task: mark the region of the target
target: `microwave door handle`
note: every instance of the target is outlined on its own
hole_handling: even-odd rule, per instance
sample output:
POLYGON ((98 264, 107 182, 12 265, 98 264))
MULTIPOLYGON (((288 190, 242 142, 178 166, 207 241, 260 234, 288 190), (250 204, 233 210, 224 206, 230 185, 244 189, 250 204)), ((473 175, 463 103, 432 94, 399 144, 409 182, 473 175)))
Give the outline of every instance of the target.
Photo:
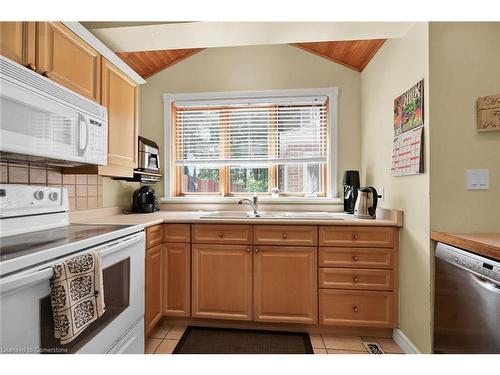
POLYGON ((85 155, 88 145, 89 133, 89 129, 88 125, 87 120, 84 116, 80 114, 79 117, 79 143, 78 147, 79 155, 81 156, 85 155))

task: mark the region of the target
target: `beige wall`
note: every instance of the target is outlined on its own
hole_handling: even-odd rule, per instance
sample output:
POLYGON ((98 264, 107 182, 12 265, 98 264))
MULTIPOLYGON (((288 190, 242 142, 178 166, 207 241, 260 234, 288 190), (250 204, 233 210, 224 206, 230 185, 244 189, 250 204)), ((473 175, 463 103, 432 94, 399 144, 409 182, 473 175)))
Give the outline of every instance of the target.
POLYGON ((361 141, 361 161, 362 183, 385 188, 385 201, 380 203, 384 207, 404 210, 404 224, 400 236, 400 328, 420 351, 429 353, 431 346, 431 312, 430 287, 431 260, 429 234, 429 170, 427 164, 424 174, 401 177, 390 177, 393 130, 393 100, 424 77, 425 117, 425 163, 429 160, 429 118, 428 27, 428 23, 416 23, 404 38, 390 40, 384 44, 377 54, 361 74, 361 114, 362 118, 361 141))
POLYGON ((476 131, 476 101, 478 97, 493 94, 500 94, 500 23, 430 23, 430 49, 431 121, 431 228, 435 230, 458 232, 500 232, 500 131, 480 133, 476 131), (465 169, 490 169, 490 187, 488 191, 466 191, 465 169))
MULTIPOLYGON (((282 89, 339 86, 339 188, 343 171, 347 169, 360 169, 360 73, 288 45, 236 47, 207 49, 149 78, 146 84, 141 87, 140 104, 140 134, 159 142, 163 154, 163 110, 162 93, 172 93, 282 89)), ((163 186, 157 186, 157 190, 161 192, 163 186)))

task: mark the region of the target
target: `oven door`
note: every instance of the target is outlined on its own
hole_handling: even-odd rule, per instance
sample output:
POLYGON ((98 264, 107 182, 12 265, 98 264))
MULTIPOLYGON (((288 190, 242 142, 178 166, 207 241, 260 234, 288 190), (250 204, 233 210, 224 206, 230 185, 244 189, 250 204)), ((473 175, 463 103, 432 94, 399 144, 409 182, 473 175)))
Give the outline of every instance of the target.
POLYGON ((0 279, 1 331, 0 345, 2 353, 105 353, 117 343, 144 316, 144 275, 145 245, 144 232, 140 232, 83 252, 100 250, 102 259, 104 293, 106 312, 68 345, 61 345, 55 340, 49 294, 49 282, 52 275, 52 265, 63 261, 63 259, 48 265, 0 279))

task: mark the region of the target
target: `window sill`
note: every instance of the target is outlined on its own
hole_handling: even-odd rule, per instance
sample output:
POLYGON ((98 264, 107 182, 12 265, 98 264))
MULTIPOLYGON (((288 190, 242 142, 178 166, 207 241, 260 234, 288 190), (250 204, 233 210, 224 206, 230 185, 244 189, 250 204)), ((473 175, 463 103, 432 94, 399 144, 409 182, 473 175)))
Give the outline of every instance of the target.
MULTIPOLYGON (((318 197, 314 198, 296 197, 280 197, 276 198, 272 197, 258 197, 259 204, 288 204, 286 205, 295 204, 320 205, 338 205, 343 204, 343 200, 340 198, 334 198, 318 197)), ((205 196, 201 197, 193 196, 188 196, 186 197, 163 197, 160 199, 160 203, 175 204, 183 204, 204 203, 211 204, 215 203, 226 204, 236 204, 237 201, 246 197, 211 197, 205 196)))

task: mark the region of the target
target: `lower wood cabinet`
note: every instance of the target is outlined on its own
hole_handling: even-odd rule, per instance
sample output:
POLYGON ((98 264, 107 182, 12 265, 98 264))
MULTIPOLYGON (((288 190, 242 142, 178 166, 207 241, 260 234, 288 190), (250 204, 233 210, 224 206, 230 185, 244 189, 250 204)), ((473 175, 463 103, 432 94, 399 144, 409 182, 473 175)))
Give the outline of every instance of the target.
POLYGON ((163 246, 163 313, 167 316, 190 316, 190 286, 191 264, 190 260, 191 256, 189 243, 165 243, 163 246))
POLYGON ((319 289, 319 323, 323 325, 350 326, 359 326, 383 328, 388 328, 393 327, 395 322, 394 303, 394 296, 392 292, 376 291, 362 291, 348 290, 326 289, 319 289))
POLYGON ((254 320, 265 322, 279 322, 315 324, 317 320, 317 249, 312 247, 266 246, 259 246, 254 248, 253 260, 254 300, 254 320))
POLYGON ((192 244, 192 279, 191 292, 192 296, 191 313, 192 317, 221 319, 252 320, 252 248, 247 245, 226 245, 192 244))
POLYGON ((146 250, 145 269, 145 329, 146 333, 150 331, 160 319, 162 316, 162 289, 163 269, 162 264, 163 246, 159 245, 146 250))

